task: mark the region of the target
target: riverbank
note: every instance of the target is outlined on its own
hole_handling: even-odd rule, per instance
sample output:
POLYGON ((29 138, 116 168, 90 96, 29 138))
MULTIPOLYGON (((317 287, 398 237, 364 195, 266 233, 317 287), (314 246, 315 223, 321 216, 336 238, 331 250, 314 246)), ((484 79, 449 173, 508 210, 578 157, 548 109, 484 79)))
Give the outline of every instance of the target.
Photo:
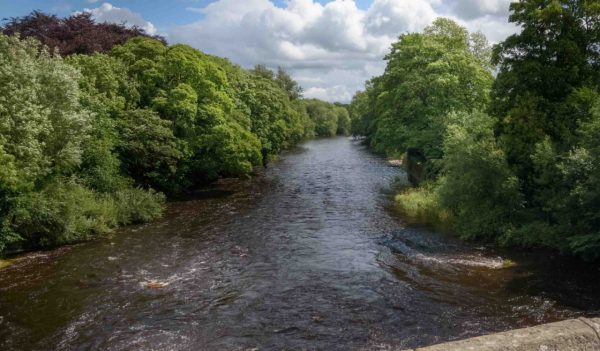
POLYGON ((411 348, 549 322, 600 313, 598 272, 555 257, 528 253, 520 255, 480 247, 426 229, 409 227, 395 210, 392 185, 405 174, 358 143, 344 137, 309 141, 284 154, 258 178, 230 180, 212 186, 193 197, 170 202, 163 218, 151 223, 122 228, 106 238, 45 252, 39 257, 21 261, 1 270, 0 285, 0 346, 4 351, 91 348, 114 350, 127 349, 229 350, 258 348, 265 350, 300 349, 357 350, 411 348), (503 268, 503 260, 512 259, 517 265, 503 268))

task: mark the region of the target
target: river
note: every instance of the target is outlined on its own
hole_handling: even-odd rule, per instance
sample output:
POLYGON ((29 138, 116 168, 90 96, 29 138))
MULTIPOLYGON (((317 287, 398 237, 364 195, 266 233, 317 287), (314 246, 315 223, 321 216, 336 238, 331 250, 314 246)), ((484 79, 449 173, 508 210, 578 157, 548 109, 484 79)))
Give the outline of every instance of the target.
POLYGON ((150 224, 121 229, 108 238, 25 256, 0 272, 0 350, 384 350, 418 346, 579 316, 600 314, 600 271, 541 251, 512 254, 459 241, 450 236, 404 225, 393 206, 393 187, 406 176, 351 138, 339 138, 312 140, 285 154, 254 179, 222 181, 194 195, 171 203, 164 219, 150 224), (516 262, 516 266, 504 267, 505 258, 516 262))

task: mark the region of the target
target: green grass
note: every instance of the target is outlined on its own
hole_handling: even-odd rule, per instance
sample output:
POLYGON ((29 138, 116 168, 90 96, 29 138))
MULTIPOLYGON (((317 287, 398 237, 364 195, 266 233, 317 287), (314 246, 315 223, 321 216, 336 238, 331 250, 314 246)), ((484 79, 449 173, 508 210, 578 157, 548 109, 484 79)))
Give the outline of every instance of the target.
POLYGON ((454 218, 449 210, 442 208, 439 204, 439 200, 434 188, 428 184, 415 188, 410 188, 395 196, 395 198, 398 208, 407 222, 412 225, 423 225, 430 226, 439 231, 450 232, 454 225, 454 218))

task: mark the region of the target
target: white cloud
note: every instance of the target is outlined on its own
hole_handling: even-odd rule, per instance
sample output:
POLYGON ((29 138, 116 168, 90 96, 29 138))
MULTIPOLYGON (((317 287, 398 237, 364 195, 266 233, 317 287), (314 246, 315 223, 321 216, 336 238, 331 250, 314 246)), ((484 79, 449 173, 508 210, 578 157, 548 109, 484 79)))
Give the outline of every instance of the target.
MULTIPOLYGON (((101 23, 104 22, 124 24, 128 26, 137 26, 145 30, 145 32, 151 35, 155 35, 157 31, 154 25, 150 22, 145 20, 141 15, 126 8, 122 8, 116 7, 109 3, 104 3, 100 6, 92 9, 84 9, 84 12, 88 12, 91 13, 94 20, 101 23)), ((99 0, 87 0, 91 3, 97 2, 99 0)))
MULTIPOLYGON (((451 17, 472 31, 480 30, 486 34, 491 42, 498 42, 519 29, 507 21, 510 0, 373 0, 368 9, 359 9, 354 0, 332 0, 324 4, 311 0, 288 0, 280 7, 270 0, 216 0, 204 7, 197 7, 196 0, 179 0, 189 3, 187 10, 199 14, 199 19, 195 22, 170 28, 167 35, 170 43, 183 42, 208 53, 225 57, 245 67, 262 64, 272 67, 283 66, 304 88, 306 97, 317 97, 332 101, 348 102, 356 90, 362 89, 366 80, 382 73, 385 66, 383 57, 400 34, 421 30, 439 16, 451 17)), ((140 26, 151 34, 157 33, 154 25, 135 12, 105 3, 98 8, 84 10, 92 13, 96 20, 140 26)))
POLYGON ((430 2, 426 1, 390 0, 375 0, 367 12, 367 16, 365 25, 368 31, 375 34, 396 36, 403 32, 410 31, 417 31, 422 29, 423 25, 431 23, 437 16, 430 2))
POLYGON ((260 63, 273 67, 280 65, 289 70, 305 88, 305 95, 309 97, 324 97, 332 101, 348 101, 355 91, 362 88, 364 81, 383 70, 382 58, 398 35, 403 32, 421 30, 437 16, 431 5, 436 1, 420 0, 375 0, 367 11, 359 9, 354 1, 334 0, 323 5, 313 0, 289 0, 282 9, 269 0, 218 0, 203 8, 187 8, 203 15, 202 19, 190 24, 171 28, 168 39, 173 42, 184 42, 209 53, 230 58, 234 62, 247 67, 260 63))
POLYGON ((336 85, 325 88, 315 87, 311 87, 305 90, 304 95, 307 98, 314 98, 327 101, 343 101, 345 102, 350 101, 355 91, 350 91, 347 86, 343 85, 336 85))
POLYGON ((469 20, 478 18, 484 16, 497 16, 506 19, 509 14, 509 9, 510 3, 514 0, 454 0, 451 6, 452 10, 458 17, 469 20))

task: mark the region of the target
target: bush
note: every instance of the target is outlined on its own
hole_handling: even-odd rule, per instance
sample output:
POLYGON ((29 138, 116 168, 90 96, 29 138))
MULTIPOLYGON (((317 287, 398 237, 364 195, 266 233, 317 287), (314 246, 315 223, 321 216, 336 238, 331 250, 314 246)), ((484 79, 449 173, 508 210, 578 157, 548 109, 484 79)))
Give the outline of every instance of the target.
POLYGON ((128 188, 116 192, 113 197, 117 215, 117 222, 122 225, 148 222, 162 216, 164 210, 166 198, 164 194, 151 190, 146 190, 139 188, 128 188))
POLYGON ((416 188, 410 188, 399 194, 395 198, 398 208, 409 223, 415 225, 426 225, 431 226, 439 230, 448 231, 452 231, 454 224, 454 219, 451 212, 441 206, 438 192, 434 183, 428 183, 416 188))
POLYGON ((10 220, 3 223, 2 232, 11 233, 12 237, 8 241, 9 247, 16 248, 29 248, 48 247, 90 239, 97 235, 107 233, 119 225, 145 222, 158 218, 162 215, 165 200, 164 195, 151 190, 135 189, 124 189, 112 194, 99 193, 82 185, 75 179, 57 178, 47 185, 43 190, 20 195, 15 201, 15 207, 7 214, 10 220))
POLYGON ((442 168, 442 176, 438 182, 440 205, 450 210, 457 220, 457 230, 463 238, 497 238, 507 232, 514 225, 515 215, 520 208, 522 202, 517 179, 510 170, 503 152, 496 143, 493 133, 494 120, 483 112, 453 114, 443 143, 444 157, 442 168))

